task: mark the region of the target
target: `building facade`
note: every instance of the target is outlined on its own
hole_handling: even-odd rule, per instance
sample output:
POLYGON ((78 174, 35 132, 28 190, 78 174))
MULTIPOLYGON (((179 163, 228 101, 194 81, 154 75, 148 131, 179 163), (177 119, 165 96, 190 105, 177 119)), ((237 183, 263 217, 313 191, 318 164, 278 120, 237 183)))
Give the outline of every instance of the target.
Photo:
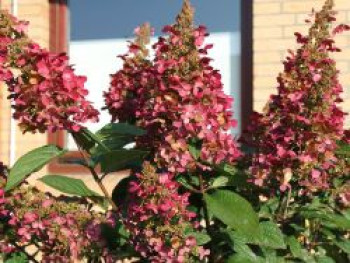
MULTIPOLYGON (((320 9, 324 1, 320 0, 230 0, 237 2, 239 7, 240 29, 240 62, 238 66, 240 74, 239 97, 240 109, 238 109, 238 118, 243 126, 249 121, 248 116, 253 109, 258 111, 262 109, 271 93, 275 93, 276 79, 279 72, 283 70, 282 62, 287 50, 295 47, 294 31, 306 33, 308 27, 304 22, 312 8, 320 9)), ((56 52, 67 51, 69 44, 70 21, 69 17, 70 4, 65 0, 1 0, 1 9, 6 9, 16 14, 19 18, 30 22, 29 36, 44 47, 56 52)), ((56 143, 64 147, 67 142, 65 135, 61 133, 53 135, 43 134, 27 134, 23 135, 14 123, 10 121, 11 111, 5 86, 0 88, 0 160, 7 164, 11 164, 19 157, 30 150, 46 143, 56 143)), ((350 95, 349 91, 350 85, 350 34, 345 34, 337 38, 338 45, 344 51, 336 56, 338 67, 341 71, 341 80, 345 90, 345 101, 343 105, 344 110, 350 112, 350 95)), ((350 0, 335 0, 339 23, 350 23, 350 0)), ((63 163, 58 163, 48 168, 52 172, 79 174, 84 172, 74 166, 68 166, 63 163)), ((101 6, 106 1, 97 1, 101 6)), ((214 2, 218 6, 221 0, 214 2)), ((346 124, 350 127, 350 118, 346 124)), ((72 3, 79 0, 71 0, 72 3)), ((80 0, 82 4, 87 2, 80 0)), ((72 149, 72 155, 74 155, 74 149, 72 149)), ((205 3, 205 0, 198 3, 205 3)), ((46 169, 42 173, 47 173, 46 169)))

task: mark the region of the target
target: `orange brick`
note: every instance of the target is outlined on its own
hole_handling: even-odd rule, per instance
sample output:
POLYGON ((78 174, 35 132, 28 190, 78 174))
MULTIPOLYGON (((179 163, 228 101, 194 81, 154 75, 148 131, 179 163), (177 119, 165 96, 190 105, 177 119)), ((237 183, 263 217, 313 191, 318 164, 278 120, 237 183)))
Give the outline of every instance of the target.
POLYGON ((283 31, 282 27, 266 27, 262 28, 256 28, 254 31, 254 38, 258 39, 275 38, 281 38, 283 35, 283 31))
POLYGON ((255 65, 254 72, 255 76, 273 76, 271 77, 277 76, 279 72, 283 69, 282 65, 278 63, 279 64, 273 63, 275 64, 261 64, 255 65))
POLYGON ((49 11, 42 5, 37 4, 33 5, 24 5, 19 8, 19 14, 17 14, 21 17, 26 16, 36 16, 40 15, 40 17, 44 15, 46 11, 49 11))
POLYGON ((273 14, 280 13, 281 11, 281 4, 278 2, 264 2, 262 3, 255 3, 253 7, 253 12, 255 15, 260 14, 273 14))
POLYGON ((311 11, 314 7, 316 10, 321 8, 324 2, 323 0, 317 0, 319 1, 314 0, 310 1, 305 0, 301 0, 297 1, 298 0, 295 0, 291 1, 283 1, 282 7, 282 11, 286 13, 294 13, 292 14, 299 13, 307 13, 311 12, 311 11))
POLYGON ((254 40, 253 48, 254 52, 261 51, 287 51, 287 50, 292 48, 296 45, 294 39, 292 38, 288 39, 270 39, 258 40, 254 40))
POLYGON ((336 0, 335 3, 335 9, 338 10, 349 10, 350 8, 350 1, 346 0, 336 0))
POLYGON ((282 52, 275 51, 273 52, 255 52, 254 57, 254 63, 258 64, 261 63, 270 63, 272 62, 279 63, 282 61, 283 57, 284 56, 280 53, 282 52))
POLYGON ((296 19, 294 14, 280 14, 276 15, 257 15, 254 19, 254 26, 258 27, 273 26, 289 25, 293 25, 295 23, 295 19, 296 19))
POLYGON ((308 30, 308 27, 305 25, 302 25, 298 26, 287 26, 283 28, 283 33, 284 37, 294 37, 294 33, 297 32, 299 32, 303 34, 307 34, 308 30))
POLYGON ((255 89, 267 88, 272 89, 270 88, 275 88, 277 86, 277 82, 276 77, 272 76, 268 77, 260 77, 256 76, 254 79, 253 84, 255 85, 253 85, 255 89))

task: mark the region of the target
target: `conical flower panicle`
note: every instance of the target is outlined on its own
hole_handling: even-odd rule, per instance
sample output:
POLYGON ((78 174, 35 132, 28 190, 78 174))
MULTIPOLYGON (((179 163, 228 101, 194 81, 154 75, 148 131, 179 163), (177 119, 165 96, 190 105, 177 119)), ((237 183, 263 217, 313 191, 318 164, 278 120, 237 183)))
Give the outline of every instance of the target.
POLYGON ((163 31, 169 35, 166 39, 161 37, 153 47, 155 51, 154 61, 143 64, 133 64, 133 67, 129 67, 130 63, 125 61, 124 68, 113 76, 110 90, 105 94, 106 106, 112 114, 112 119, 121 121, 132 120, 141 127, 147 130, 147 135, 138 141, 138 145, 149 148, 154 153, 156 162, 159 166, 166 167, 172 172, 183 172, 188 169, 193 170, 201 166, 201 169, 209 169, 196 162, 189 151, 189 143, 195 141, 202 145, 201 158, 211 163, 217 164, 224 161, 233 162, 240 154, 232 137, 226 132, 236 123, 232 118, 232 98, 224 94, 220 73, 210 65, 211 59, 206 56, 212 45, 203 46, 205 38, 208 35, 204 26, 194 27, 192 6, 191 8, 187 0, 174 25, 165 26, 163 31))
POLYGON ((338 73, 335 62, 331 57, 331 53, 341 51, 335 45, 334 36, 342 31, 350 29, 348 25, 339 25, 332 30, 332 24, 335 20, 333 8, 333 1, 327 1, 322 10, 312 15, 313 19, 308 35, 304 36, 299 33, 295 33, 297 41, 301 46, 296 52, 290 51, 288 56, 284 62, 284 72, 278 76, 278 94, 272 96, 263 114, 256 113, 253 117, 253 124, 248 129, 244 140, 250 145, 255 147, 257 152, 253 157, 251 169, 253 183, 272 189, 278 187, 283 191, 291 187, 300 187, 308 192, 328 188, 331 177, 341 174, 341 168, 334 151, 337 147, 337 141, 343 137, 344 132, 343 127, 345 114, 337 105, 342 101, 340 95, 342 91, 342 87, 338 79, 338 73))
POLYGON ((143 108, 148 98, 150 89, 153 89, 155 81, 155 76, 152 70, 152 62, 148 59, 149 51, 147 47, 150 41, 153 30, 150 25, 150 24, 146 23, 135 29, 135 33, 136 37, 134 41, 129 43, 129 48, 128 53, 120 57, 123 61, 123 68, 111 76, 111 82, 109 92, 104 92, 105 104, 106 104, 105 109, 107 108, 112 117, 112 121, 117 121, 135 123, 138 113, 138 109, 143 108))
POLYGON ((165 173, 157 173, 156 168, 149 163, 145 163, 141 173, 135 174, 138 180, 132 182, 129 189, 131 202, 127 204, 127 211, 125 221, 125 225, 131 234, 132 242, 138 252, 145 258, 153 262, 198 262, 203 259, 209 253, 204 248, 199 246, 193 236, 186 236, 186 230, 196 227, 191 222, 196 214, 187 210, 189 194, 178 194, 179 184, 172 179, 172 175, 165 173))
POLYGON ((5 12, 0 11, 0 80, 5 82, 8 88, 13 103, 14 112, 13 117, 16 119, 23 132, 40 132, 62 130, 79 131, 81 127, 81 123, 88 121, 97 121, 99 112, 85 99, 88 92, 84 87, 85 77, 75 75, 74 70, 68 63, 68 57, 62 54, 54 54, 49 52, 30 40, 25 33, 27 23, 18 20, 14 17, 5 12))

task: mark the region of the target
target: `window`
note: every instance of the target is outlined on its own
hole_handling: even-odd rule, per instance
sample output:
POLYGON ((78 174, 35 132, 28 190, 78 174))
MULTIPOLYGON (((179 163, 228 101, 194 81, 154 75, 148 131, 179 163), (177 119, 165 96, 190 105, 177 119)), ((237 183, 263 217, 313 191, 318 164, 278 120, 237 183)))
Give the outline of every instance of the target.
MULTIPOLYGON (((140 1, 136 0, 107 0, 103 1, 87 0, 68 1, 68 9, 53 20, 53 30, 56 36, 64 34, 68 37, 67 45, 60 43, 61 47, 67 50, 71 58, 71 63, 75 65, 77 74, 86 75, 88 79, 86 86, 89 90, 89 100, 94 102, 96 108, 103 108, 102 92, 108 88, 110 79, 109 75, 116 72, 122 66, 122 61, 116 57, 127 52, 127 40, 133 39, 133 29, 145 22, 150 22, 155 29, 155 38, 161 34, 162 27, 173 22, 182 5, 182 0, 171 1, 155 0, 140 1), (66 20, 66 27, 57 31, 58 25, 62 24, 62 19, 66 20)), ((192 4, 196 11, 196 24, 203 24, 207 26, 210 33, 207 43, 213 43, 214 47, 209 54, 214 59, 213 65, 221 71, 226 93, 231 95, 235 98, 234 105, 235 118, 239 120, 239 127, 233 132, 238 134, 241 128, 242 120, 242 110, 244 101, 241 100, 241 63, 241 37, 241 20, 244 14, 240 11, 252 13, 246 3, 251 1, 243 1, 241 6, 241 0, 220 0, 214 1, 192 0, 192 4)), ((62 133, 51 137, 72 151, 76 150, 73 141, 66 135, 62 133)), ((105 110, 100 117, 100 124, 88 124, 92 130, 96 130, 110 121, 110 117, 105 110)), ((62 7, 62 2, 58 0, 58 9, 62 7)), ((62 40, 56 38, 56 43, 62 40)))

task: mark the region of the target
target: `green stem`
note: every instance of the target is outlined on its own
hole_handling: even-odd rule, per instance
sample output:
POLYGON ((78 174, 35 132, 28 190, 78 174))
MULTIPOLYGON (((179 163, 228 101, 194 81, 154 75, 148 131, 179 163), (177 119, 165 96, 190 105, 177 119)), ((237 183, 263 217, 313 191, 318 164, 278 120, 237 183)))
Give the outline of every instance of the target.
POLYGON ((286 203, 285 205, 283 217, 284 219, 284 221, 287 217, 288 210, 291 198, 291 188, 289 188, 288 191, 286 203))
POLYGON ((105 197, 111 206, 112 206, 113 210, 117 211, 117 207, 111 196, 109 194, 101 179, 96 172, 94 168, 90 166, 88 161, 83 152, 83 151, 80 146, 75 139, 74 135, 73 137, 78 147, 80 153, 86 165, 85 165, 89 170, 94 180, 97 184, 103 193, 105 197))
MULTIPOLYGON (((206 228, 208 234, 212 237, 214 236, 214 232, 211 227, 210 223, 210 219, 208 209, 204 199, 204 194, 205 194, 207 190, 206 188, 205 190, 203 177, 200 173, 199 176, 200 191, 202 195, 203 211, 206 228)), ((209 258, 209 263, 211 262, 215 262, 214 254, 212 253, 210 253, 209 258)), ((211 246, 210 249, 212 251, 213 246, 211 246)))

